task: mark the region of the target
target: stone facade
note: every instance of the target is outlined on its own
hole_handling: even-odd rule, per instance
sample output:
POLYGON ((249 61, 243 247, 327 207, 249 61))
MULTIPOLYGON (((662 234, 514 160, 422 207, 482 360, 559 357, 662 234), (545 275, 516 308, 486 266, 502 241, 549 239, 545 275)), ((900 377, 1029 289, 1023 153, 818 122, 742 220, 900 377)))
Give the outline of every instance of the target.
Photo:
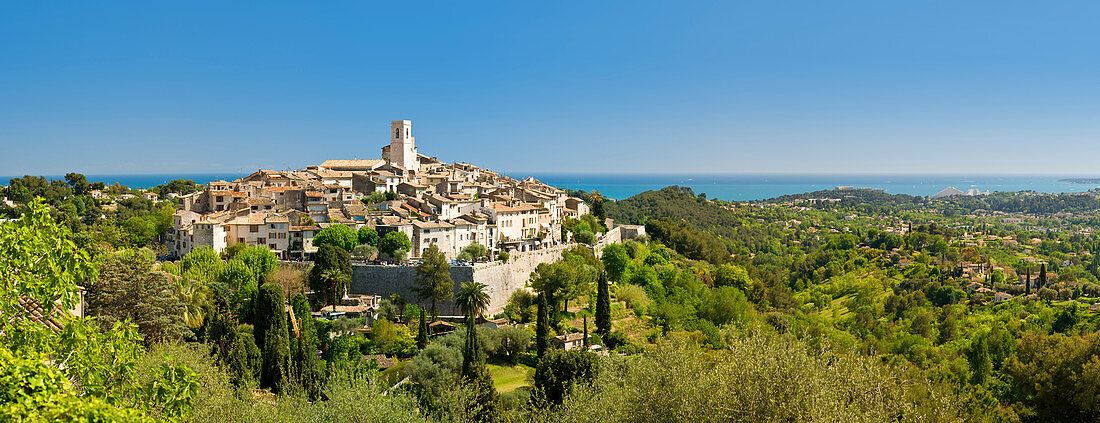
MULTIPOLYGON (((577 244, 572 244, 522 253, 513 253, 508 263, 502 262, 483 263, 472 266, 451 266, 451 276, 455 286, 455 294, 459 291, 461 282, 471 280, 486 284, 490 300, 486 315, 501 313, 510 296, 518 289, 526 289, 526 284, 537 264, 554 262, 560 259, 563 251, 577 244)), ((392 294, 399 294, 411 303, 416 303, 425 308, 431 303, 419 301, 413 289, 416 284, 416 266, 354 265, 349 294, 380 295, 385 298, 392 294)), ((437 305, 441 316, 461 316, 461 311, 452 300, 437 305)))

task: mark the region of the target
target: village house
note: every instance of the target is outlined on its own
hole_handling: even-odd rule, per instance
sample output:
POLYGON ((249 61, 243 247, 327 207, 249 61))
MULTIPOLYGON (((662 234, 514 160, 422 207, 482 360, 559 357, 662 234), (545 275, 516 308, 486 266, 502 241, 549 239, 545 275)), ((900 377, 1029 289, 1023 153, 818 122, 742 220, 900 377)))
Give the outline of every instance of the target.
POLYGON ((568 333, 566 334, 557 336, 550 339, 552 346, 556 348, 566 350, 566 351, 583 349, 584 339, 585 334, 579 333, 568 333))

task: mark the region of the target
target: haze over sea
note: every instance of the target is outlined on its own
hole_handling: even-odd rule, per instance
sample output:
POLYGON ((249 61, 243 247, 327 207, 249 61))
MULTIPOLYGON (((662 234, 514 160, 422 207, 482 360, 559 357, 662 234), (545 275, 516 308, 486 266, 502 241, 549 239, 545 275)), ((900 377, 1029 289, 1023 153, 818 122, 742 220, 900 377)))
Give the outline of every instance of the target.
MULTIPOLYGON (((644 191, 675 185, 690 187, 697 193, 706 193, 709 198, 733 201, 759 200, 844 186, 883 188, 887 193, 930 196, 947 187, 954 187, 964 191, 971 188, 992 192, 1030 190, 1047 193, 1083 192, 1100 186, 1096 184, 1061 183, 1060 179, 1090 177, 1086 175, 910 175, 832 174, 597 174, 551 173, 524 174, 510 171, 508 176, 522 178, 530 176, 552 186, 589 191, 597 190, 606 197, 620 200, 644 191)), ((148 188, 176 179, 190 179, 201 184, 217 180, 233 180, 245 174, 222 173, 217 174, 149 174, 115 175, 87 175, 88 181, 101 181, 108 184, 119 183, 134 188, 148 188)), ((5 183, 13 177, 3 176, 0 183, 5 183)), ((46 176, 51 179, 63 179, 61 175, 46 176)))

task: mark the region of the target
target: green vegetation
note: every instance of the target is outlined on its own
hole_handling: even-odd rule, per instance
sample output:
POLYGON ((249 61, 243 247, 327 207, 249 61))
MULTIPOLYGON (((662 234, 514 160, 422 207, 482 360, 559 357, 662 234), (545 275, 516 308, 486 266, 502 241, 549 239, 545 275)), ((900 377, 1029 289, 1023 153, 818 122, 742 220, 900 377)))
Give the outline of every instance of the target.
MULTIPOLYGON (((4 193, 21 203, 5 213, 18 219, 0 225, 0 315, 18 317, 0 319, 0 420, 201 421, 1093 421, 1100 417, 1095 388, 1100 377, 1100 318, 1091 310, 1100 297, 1100 240, 1093 229, 1100 223, 1094 195, 1007 193, 936 200, 856 190, 831 190, 748 203, 724 203, 676 186, 615 202, 591 193, 592 214, 566 223, 576 241, 592 241, 606 217, 620 223, 644 224, 649 236, 604 247, 597 255, 585 244, 565 250, 560 261, 537 266, 526 288, 513 293, 501 316, 535 325, 494 329, 481 325, 489 288, 469 281, 451 281, 448 262, 436 247, 429 248, 418 268, 421 284, 416 301, 395 296, 385 300, 371 324, 360 318, 314 319, 311 312, 335 303, 351 276, 351 257, 404 256, 410 246, 404 234, 333 229, 308 271, 281 265, 265 247, 234 247, 221 255, 202 247, 175 262, 158 262, 154 242, 173 205, 136 198, 102 202, 86 197, 96 185, 73 173, 64 182, 22 177, 4 193), (450 299, 459 282, 457 301, 465 315, 454 334, 429 338, 428 324, 440 301, 450 299), (550 345, 553 336, 588 333, 592 323, 596 334, 582 339, 609 352, 561 351, 550 345), (77 286, 85 287, 88 319, 76 319, 66 311, 79 300, 77 286), (399 362, 380 373, 376 353, 399 362), (40 323, 43 313, 61 324, 40 323)), ((480 246, 463 250, 463 259, 483 259, 488 253, 480 246)), ((189 186, 182 182, 161 189, 182 193, 189 186)), ((104 186, 100 190, 122 194, 131 190, 104 186)))

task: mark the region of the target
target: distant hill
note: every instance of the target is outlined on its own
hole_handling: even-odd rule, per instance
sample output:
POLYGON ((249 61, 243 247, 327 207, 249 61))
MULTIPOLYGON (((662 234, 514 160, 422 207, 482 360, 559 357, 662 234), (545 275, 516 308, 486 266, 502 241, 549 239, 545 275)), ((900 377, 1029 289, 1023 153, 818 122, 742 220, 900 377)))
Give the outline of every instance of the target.
POLYGON ((967 195, 964 192, 954 187, 949 187, 933 195, 930 197, 935 199, 953 196, 958 196, 967 195))
POLYGON ((1064 179, 1059 179, 1059 182, 1063 182, 1073 184, 1095 184, 1100 185, 1100 178, 1068 178, 1064 179))
POLYGON ((863 189, 834 189, 830 190, 822 190, 798 194, 793 194, 776 197, 765 201, 768 202, 782 202, 799 200, 818 199, 839 199, 846 203, 854 202, 858 203, 882 205, 893 204, 901 204, 922 203, 926 201, 923 197, 904 194, 889 194, 879 190, 863 189))

